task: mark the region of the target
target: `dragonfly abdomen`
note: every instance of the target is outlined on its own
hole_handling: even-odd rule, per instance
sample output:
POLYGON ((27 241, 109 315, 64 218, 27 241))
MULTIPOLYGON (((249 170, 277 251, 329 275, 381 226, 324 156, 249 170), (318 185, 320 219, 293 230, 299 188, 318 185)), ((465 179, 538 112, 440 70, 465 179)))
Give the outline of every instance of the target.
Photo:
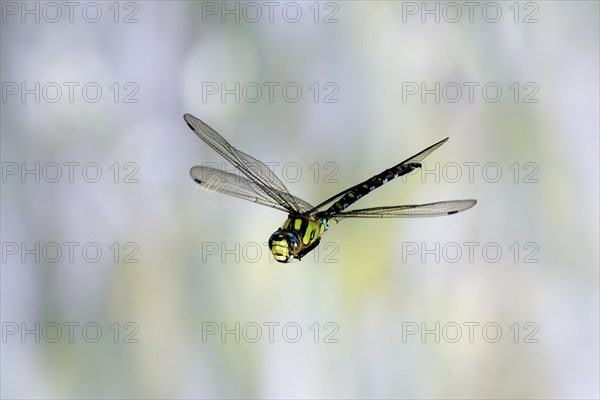
POLYGON ((352 188, 339 200, 334 203, 331 207, 316 215, 323 217, 333 217, 338 213, 344 210, 364 196, 390 181, 398 177, 411 172, 415 169, 421 167, 421 163, 410 163, 406 164, 399 164, 380 173, 357 185, 352 188))

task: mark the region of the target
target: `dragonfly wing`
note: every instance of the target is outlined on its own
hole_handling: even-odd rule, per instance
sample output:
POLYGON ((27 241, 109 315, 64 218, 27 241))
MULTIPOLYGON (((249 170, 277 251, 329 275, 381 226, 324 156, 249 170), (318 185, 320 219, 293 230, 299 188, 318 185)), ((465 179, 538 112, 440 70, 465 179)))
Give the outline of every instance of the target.
POLYGON ((189 114, 185 114, 184 119, 188 125, 205 143, 231 163, 239 170, 243 173, 270 198, 276 202, 288 212, 303 212, 308 210, 302 209, 297 201, 297 197, 291 195, 283 183, 265 164, 249 155, 235 148, 213 129, 201 120, 189 114))
MULTIPOLYGON (((190 174, 194 181, 207 189, 257 203, 263 205, 286 212, 289 211, 276 201, 268 194, 263 191, 260 186, 245 177, 206 166, 195 166, 190 169, 190 174)), ((282 193, 282 196, 291 196, 301 209, 311 209, 312 205, 288 193, 282 193)))
MULTIPOLYGON (((354 186, 344 190, 319 204, 309 211, 312 213, 322 208, 331 203, 344 199, 341 205, 349 206, 365 195, 382 185, 396 178, 411 172, 415 169, 421 167, 421 161, 431 153, 445 143, 449 139, 446 138, 423 150, 415 155, 380 173, 354 186), (350 194, 350 198, 346 197, 350 194)), ((322 213, 329 214, 330 211, 337 213, 342 209, 337 209, 333 203, 333 206, 322 213)))
POLYGON ((334 219, 355 218, 399 218, 422 217, 430 217, 454 214, 468 209, 474 206, 478 202, 475 200, 455 200, 451 201, 445 201, 433 203, 414 205, 388 206, 354 210, 340 213, 333 217, 334 219))
POLYGON ((401 162, 400 164, 419 163, 419 164, 430 154, 441 146, 446 142, 447 142, 449 138, 448 137, 432 145, 411 157, 401 162))

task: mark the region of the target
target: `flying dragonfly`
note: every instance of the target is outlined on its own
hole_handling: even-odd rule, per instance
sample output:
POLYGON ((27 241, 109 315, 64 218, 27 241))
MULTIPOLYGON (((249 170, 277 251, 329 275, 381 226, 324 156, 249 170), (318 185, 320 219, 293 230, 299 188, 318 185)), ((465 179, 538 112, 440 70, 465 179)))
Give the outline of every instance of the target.
POLYGON ((190 114, 185 114, 184 119, 190 128, 209 146, 237 168, 245 177, 206 166, 195 166, 191 168, 190 174, 194 181, 207 189, 254 202, 288 213, 288 217, 281 227, 270 236, 268 245, 276 260, 283 263, 288 262, 292 257, 299 260, 318 246, 324 232, 329 229, 331 220, 339 221, 348 218, 387 218, 440 216, 454 214, 468 209, 476 205, 476 200, 456 200, 414 205, 386 206, 345 211, 351 205, 381 186, 394 179, 421 167, 422 160, 446 142, 448 138, 443 139, 413 156, 354 186, 340 192, 315 206, 291 194, 280 179, 262 162, 235 148, 207 124, 190 114))

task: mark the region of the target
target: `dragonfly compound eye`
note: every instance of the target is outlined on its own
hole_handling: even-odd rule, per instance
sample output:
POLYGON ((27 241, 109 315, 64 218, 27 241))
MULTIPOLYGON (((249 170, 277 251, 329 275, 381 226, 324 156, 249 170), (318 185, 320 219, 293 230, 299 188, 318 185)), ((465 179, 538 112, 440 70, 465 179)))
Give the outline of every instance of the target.
POLYGON ((300 240, 298 235, 296 232, 288 231, 285 235, 291 252, 293 253, 291 254, 296 254, 299 249, 300 244, 300 240))

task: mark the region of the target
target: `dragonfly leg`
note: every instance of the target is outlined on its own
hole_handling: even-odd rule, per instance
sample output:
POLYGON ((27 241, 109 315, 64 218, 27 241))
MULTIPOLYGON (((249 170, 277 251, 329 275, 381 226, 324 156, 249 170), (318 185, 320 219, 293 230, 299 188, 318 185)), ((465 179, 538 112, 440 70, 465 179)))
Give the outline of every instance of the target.
POLYGON ((321 238, 319 237, 315 242, 308 246, 304 247, 303 248, 298 254, 293 257, 297 258, 299 260, 319 245, 321 238))

